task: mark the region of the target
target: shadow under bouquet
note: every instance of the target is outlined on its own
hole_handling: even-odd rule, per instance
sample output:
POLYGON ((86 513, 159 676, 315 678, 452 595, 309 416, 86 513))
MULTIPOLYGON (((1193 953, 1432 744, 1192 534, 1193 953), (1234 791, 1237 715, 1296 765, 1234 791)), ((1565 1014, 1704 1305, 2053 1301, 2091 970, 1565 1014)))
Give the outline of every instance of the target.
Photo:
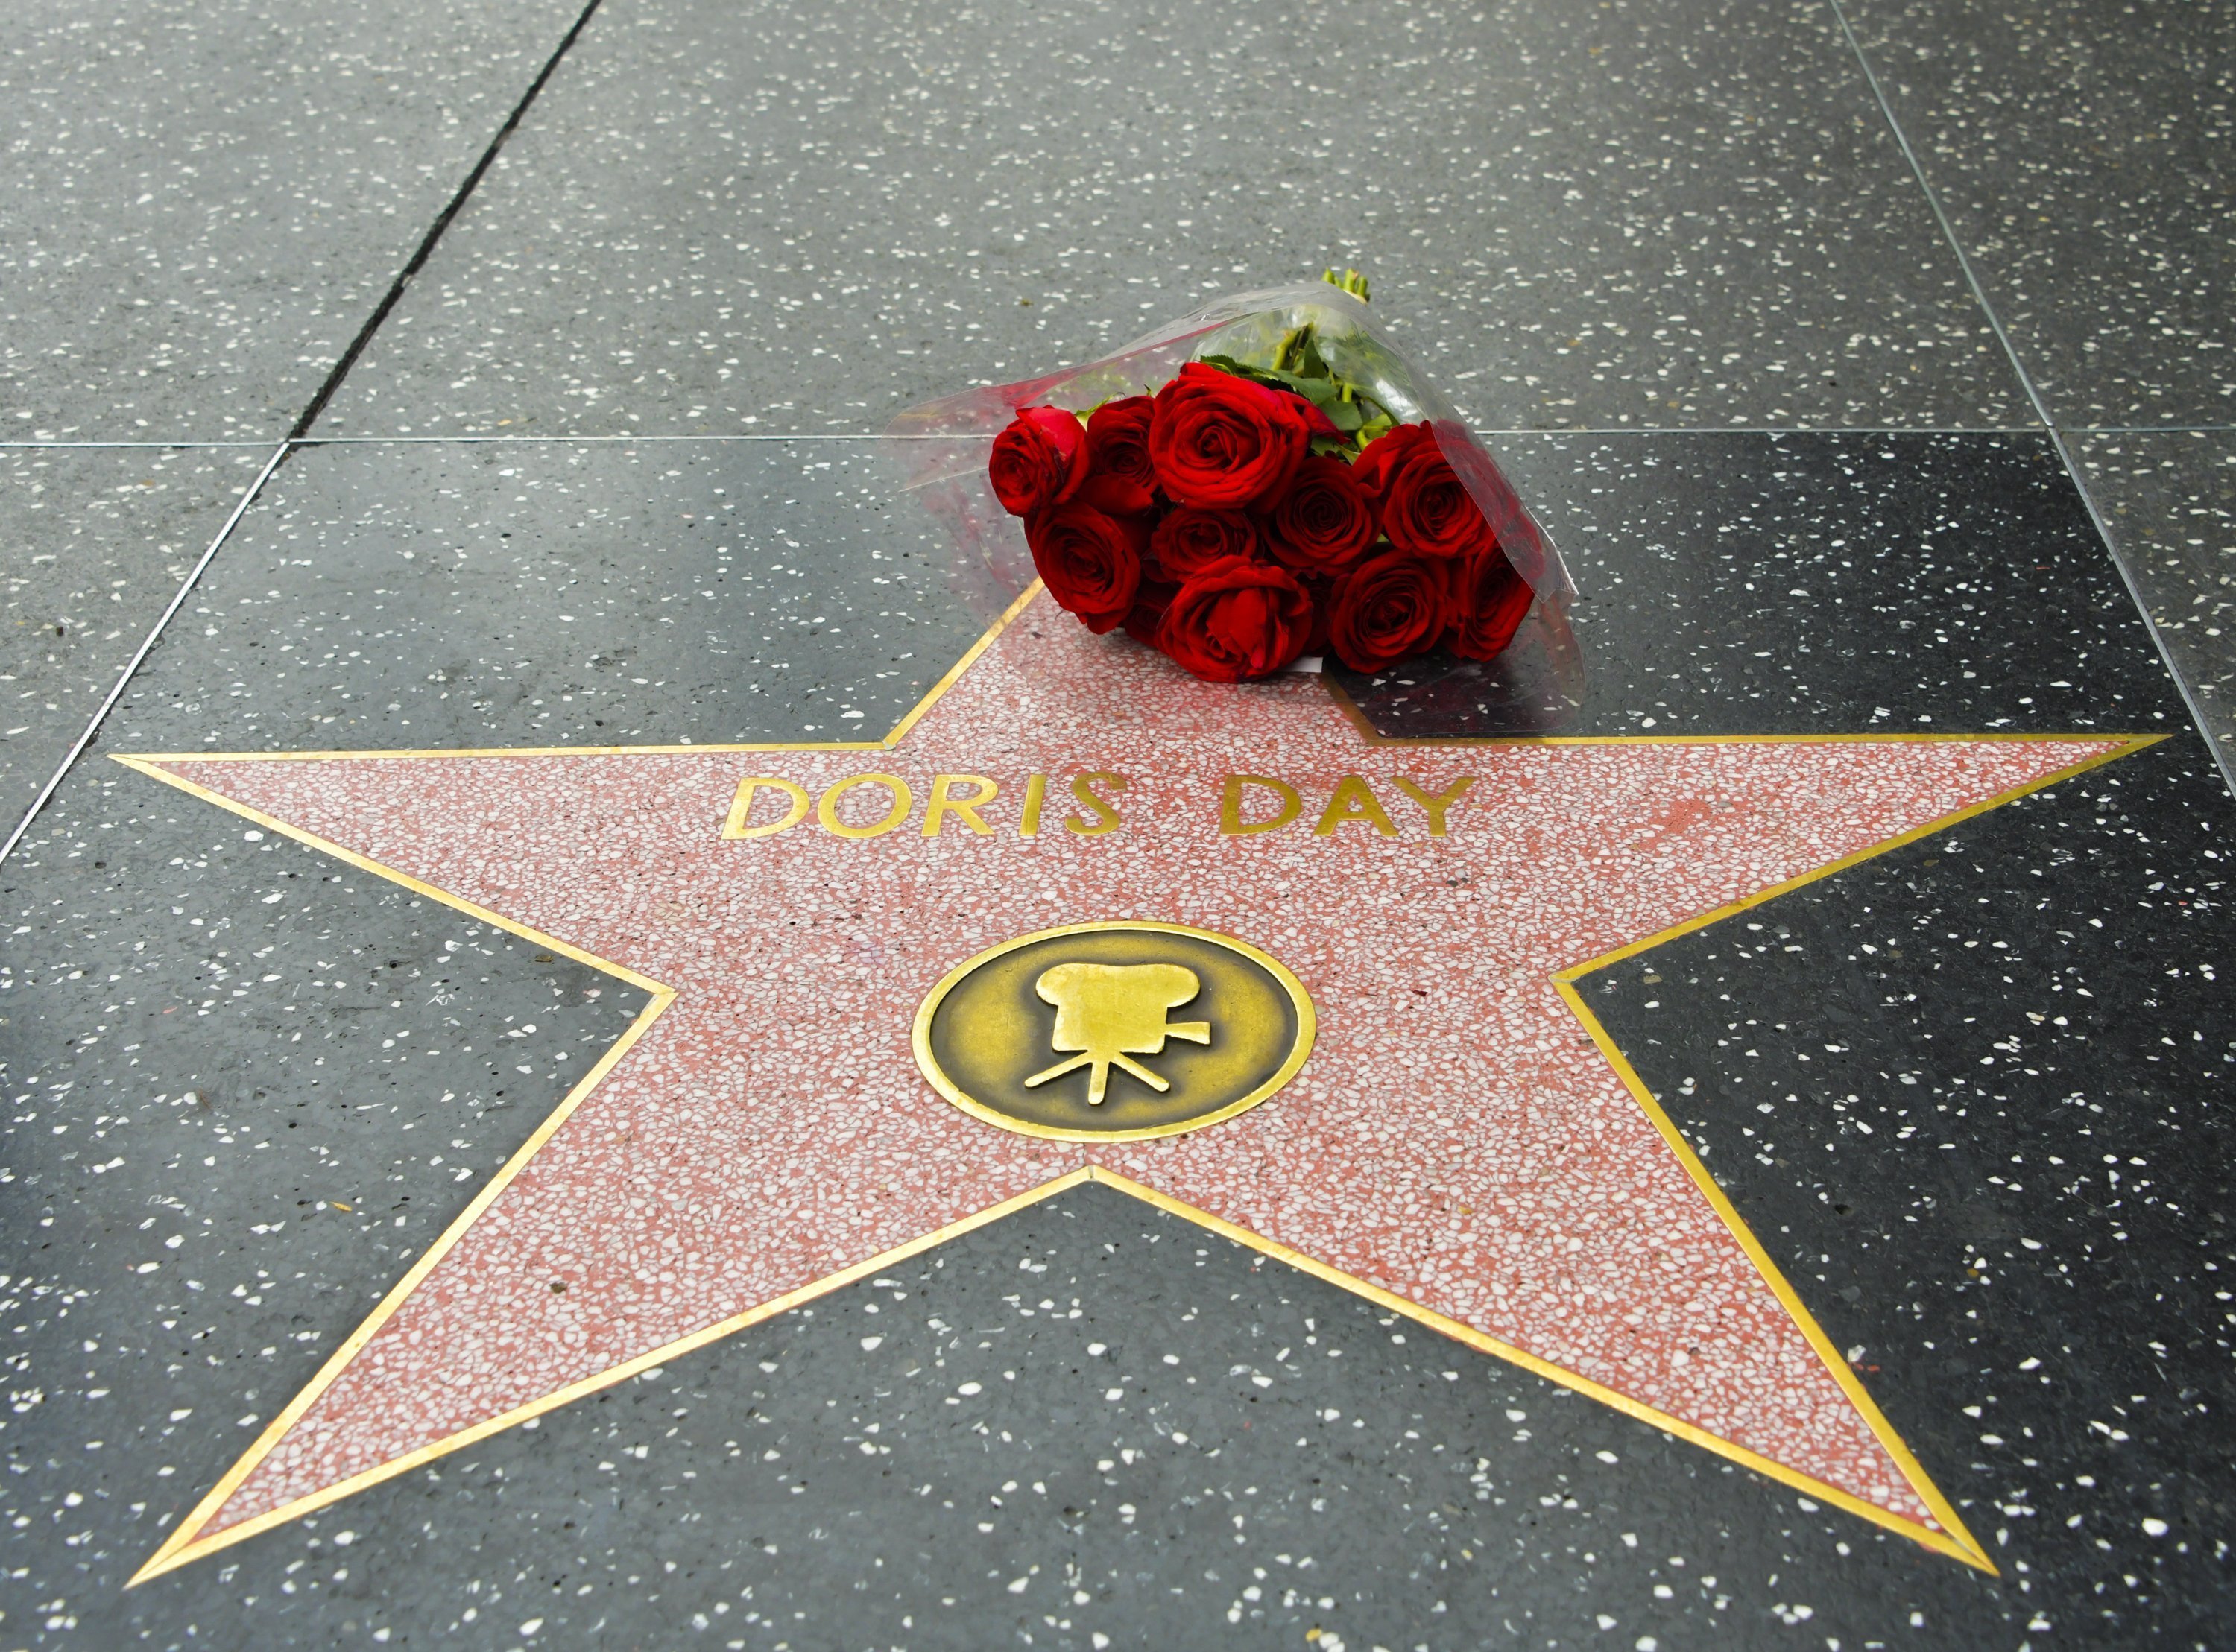
POLYGON ((1559 557, 1481 441, 1368 323, 1363 279, 1352 276, 1229 298, 1082 368, 946 399, 903 415, 891 433, 922 439, 911 479, 996 589, 1023 584, 1011 547, 1021 527, 1029 563, 1055 601, 1096 633, 1121 631, 1207 680, 1238 682, 1332 659, 1357 672, 1377 672, 1436 652, 1446 669, 1527 653, 1532 698, 1542 703, 1576 673, 1565 609, 1573 590, 1559 557))

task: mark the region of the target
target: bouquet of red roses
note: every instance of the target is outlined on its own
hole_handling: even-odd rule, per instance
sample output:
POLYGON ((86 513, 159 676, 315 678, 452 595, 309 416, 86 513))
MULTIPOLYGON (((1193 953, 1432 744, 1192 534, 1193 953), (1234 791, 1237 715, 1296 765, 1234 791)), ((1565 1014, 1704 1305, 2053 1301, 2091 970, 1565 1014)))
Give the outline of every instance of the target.
MULTIPOLYGON (((931 404, 895 423, 895 435, 954 437, 984 429, 996 409, 1009 415, 983 449, 981 475, 1003 511, 1022 521, 1031 563, 1054 600, 1096 633, 1121 629, 1204 679, 1233 682, 1265 675, 1324 653, 1359 672, 1375 672, 1440 647, 1458 660, 1488 661, 1507 651, 1534 613, 1565 638, 1566 571, 1485 449, 1365 322, 1363 279, 1301 287, 1232 298, 1082 370, 931 404)), ((954 452, 935 448, 914 482, 947 484, 944 514, 960 541, 991 553, 991 526, 963 487, 954 452)))

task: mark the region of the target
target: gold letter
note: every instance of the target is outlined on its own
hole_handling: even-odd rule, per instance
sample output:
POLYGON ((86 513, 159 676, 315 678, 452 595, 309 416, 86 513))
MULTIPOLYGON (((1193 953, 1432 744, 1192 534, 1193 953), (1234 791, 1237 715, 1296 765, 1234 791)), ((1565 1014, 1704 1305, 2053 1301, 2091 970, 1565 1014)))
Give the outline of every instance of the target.
POLYGON ((1021 836, 1030 836, 1038 835, 1047 780, 1046 774, 1036 772, 1029 776, 1019 829, 1021 836))
POLYGON ((1396 829, 1366 781, 1354 773, 1342 777, 1313 829, 1315 835, 1330 836, 1341 823, 1363 820, 1368 822, 1384 836, 1396 836, 1396 829))
POLYGON ((988 835, 992 829, 976 811, 994 799, 999 790, 996 783, 987 777, 964 774, 936 774, 927 802, 927 813, 920 831, 924 837, 937 836, 946 815, 952 813, 975 835, 988 835), (974 795, 963 799, 950 796, 950 786, 958 782, 969 783, 976 788, 974 795))
POLYGON ((720 835, 725 840, 755 838, 779 833, 801 822, 810 809, 810 799, 803 789, 789 780, 764 776, 746 778, 740 783, 720 835), (774 787, 790 798, 787 812, 779 819, 758 825, 747 826, 758 787, 774 787))
POLYGON ((913 795, 905 782, 894 775, 875 772, 855 776, 833 784, 823 795, 817 806, 818 823, 834 834, 849 839, 865 839, 880 836, 903 824, 912 809, 913 795), (838 803, 851 790, 872 783, 889 788, 894 801, 885 819, 867 826, 858 827, 846 824, 838 816, 838 803))
POLYGON ((1128 784, 1125 777, 1108 770, 1088 771, 1074 777, 1069 786, 1074 797, 1093 813, 1093 823, 1081 816, 1068 816, 1063 823, 1068 830, 1082 836, 1101 835, 1117 829, 1121 823, 1119 815, 1108 801, 1097 795, 1088 783, 1095 780, 1107 783, 1114 790, 1123 790, 1128 784))
POLYGON ((1394 777, 1394 783, 1410 797, 1428 810, 1430 836, 1446 836, 1446 810, 1471 787, 1475 776, 1462 776, 1441 793, 1431 795, 1404 777, 1394 777))
POLYGON ((1300 796, 1294 788, 1279 780, 1255 775, 1239 774, 1227 776, 1224 783, 1221 803, 1221 833, 1228 836, 1273 831, 1296 820, 1301 809, 1300 796), (1243 786, 1254 785, 1274 790, 1281 798, 1278 814, 1267 821, 1245 823, 1241 817, 1243 786))

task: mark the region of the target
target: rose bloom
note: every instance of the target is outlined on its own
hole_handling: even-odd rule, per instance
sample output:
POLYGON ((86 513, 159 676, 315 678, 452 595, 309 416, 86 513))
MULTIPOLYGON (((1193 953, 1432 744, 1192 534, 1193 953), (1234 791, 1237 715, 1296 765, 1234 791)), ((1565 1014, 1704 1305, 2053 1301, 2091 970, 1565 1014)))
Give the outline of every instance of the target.
POLYGON ((1428 423, 1399 426, 1370 442, 1353 468, 1358 480, 1378 498, 1383 529, 1395 547, 1423 556, 1447 559, 1461 556, 1496 542, 1490 526, 1442 452, 1428 423))
POLYGON ((1433 435, 1429 425, 1424 423, 1395 426, 1367 444, 1352 464, 1353 477, 1371 494, 1378 498, 1386 494, 1391 475, 1413 458, 1424 442, 1433 448, 1433 435))
POLYGON ((1379 531, 1372 497, 1351 474, 1351 465, 1333 456, 1313 456, 1304 460, 1290 488, 1273 507, 1267 518, 1271 551, 1277 560, 1299 573, 1335 574, 1355 561, 1376 540, 1379 531))
POLYGON ((1448 628, 1452 615, 1446 561, 1393 549, 1364 561, 1336 584, 1329 619, 1329 645, 1339 659, 1354 671, 1372 672, 1430 648, 1448 628))
POLYGON ((1321 576, 1300 574, 1299 579, 1312 605, 1312 620, 1300 652, 1306 655, 1325 655, 1330 650, 1330 619, 1333 600, 1333 580, 1321 576))
POLYGON ((1490 660, 1506 648, 1535 600, 1535 592, 1513 567, 1503 550, 1495 545, 1472 552, 1461 564, 1453 582, 1453 615, 1447 644, 1453 652, 1469 659, 1490 660))
POLYGON ((1026 535, 1036 568, 1053 599, 1098 635, 1115 629, 1128 619, 1141 582, 1144 533, 1134 520, 1114 517, 1075 502, 1026 519, 1026 535))
POLYGON ((1263 542, 1257 525, 1245 513, 1183 507, 1170 513, 1156 528, 1151 539, 1151 555, 1161 577, 1177 583, 1213 563, 1233 556, 1263 560, 1263 542))
POLYGON ((1027 516, 1064 502, 1072 496, 1087 474, 1088 450, 1086 435, 1074 414, 1049 406, 1020 410, 1012 423, 995 438, 988 466, 989 478, 1001 503, 1012 515, 1027 516))
POLYGON ((1287 665, 1301 652, 1312 624, 1311 600, 1299 581, 1286 570, 1265 562, 1232 557, 1208 566, 1181 584, 1167 607, 1154 639, 1157 647, 1186 670, 1207 681, 1234 682, 1266 674, 1287 665))
POLYGON ((1148 449, 1154 404, 1150 397, 1135 396, 1108 402, 1090 413, 1086 429, 1088 472, 1076 497, 1113 516, 1150 511, 1155 504, 1156 475, 1148 449))
POLYGON ((1162 489, 1180 504, 1211 508, 1241 508, 1268 504, 1284 491, 1305 456, 1317 411, 1301 398, 1196 363, 1188 363, 1155 397, 1149 449, 1162 489))
POLYGON ((1135 593, 1132 607, 1121 625, 1128 636, 1146 646, 1156 646, 1156 634, 1165 612, 1178 588, 1176 585, 1151 579, 1146 572, 1135 593))

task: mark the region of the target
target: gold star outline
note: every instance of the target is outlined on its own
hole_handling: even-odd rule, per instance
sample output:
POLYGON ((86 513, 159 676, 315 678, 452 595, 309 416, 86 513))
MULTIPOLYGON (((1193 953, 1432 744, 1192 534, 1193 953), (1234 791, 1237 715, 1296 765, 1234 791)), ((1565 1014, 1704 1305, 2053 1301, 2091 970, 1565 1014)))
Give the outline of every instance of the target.
POLYGON ((1582 977, 2167 738, 2168 735, 1887 733, 1838 735, 1386 737, 1330 678, 1325 686, 1371 746, 1864 744, 2014 741, 2117 745, 1672 927, 1554 974, 1557 991, 1931 1514, 1934 1527, 1911 1520, 1278 1242, 1102 1167, 1083 1167, 476 1425, 205 1537, 202 1529, 674 1000, 677 989, 168 771, 168 763, 436 759, 893 750, 1042 591, 1035 580, 882 739, 823 742, 110 755, 123 765, 490 926, 622 980, 648 995, 641 1012, 128 1581, 133 1587, 700 1348, 1086 1182, 1110 1187, 1805 1493, 1994 1577, 1996 1568, 1577 990, 1582 977))

